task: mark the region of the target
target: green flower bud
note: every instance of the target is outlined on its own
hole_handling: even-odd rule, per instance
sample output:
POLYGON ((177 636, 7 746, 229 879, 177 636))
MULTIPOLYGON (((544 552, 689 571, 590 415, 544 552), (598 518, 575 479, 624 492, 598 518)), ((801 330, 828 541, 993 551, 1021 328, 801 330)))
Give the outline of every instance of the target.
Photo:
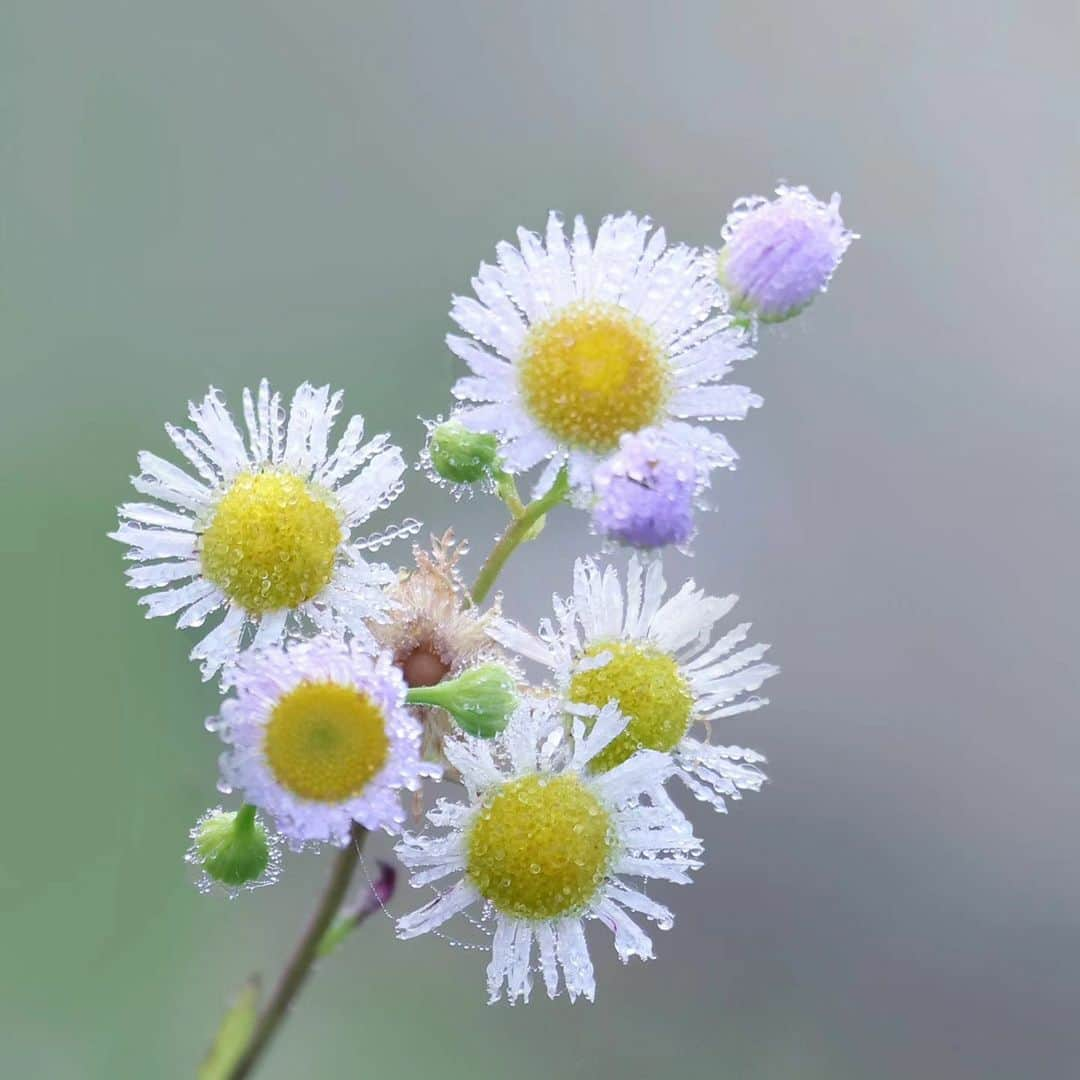
POLYGON ((453 483, 472 484, 483 479, 497 461, 497 441, 494 435, 469 431, 459 421, 449 420, 432 429, 428 450, 432 467, 438 476, 453 483))
POLYGON ((225 811, 219 807, 209 811, 201 818, 190 834, 193 843, 187 855, 187 861, 201 868, 205 876, 199 887, 207 892, 216 883, 231 891, 244 886, 251 887, 268 883, 276 876, 277 852, 265 829, 257 819, 255 806, 247 804, 237 812, 225 811))
POLYGON ((406 699, 409 704, 440 707, 449 713, 461 729, 471 735, 483 738, 492 738, 505 728, 518 702, 515 681, 509 672, 501 665, 490 663, 471 669, 457 678, 426 687, 416 687, 409 690, 406 699))

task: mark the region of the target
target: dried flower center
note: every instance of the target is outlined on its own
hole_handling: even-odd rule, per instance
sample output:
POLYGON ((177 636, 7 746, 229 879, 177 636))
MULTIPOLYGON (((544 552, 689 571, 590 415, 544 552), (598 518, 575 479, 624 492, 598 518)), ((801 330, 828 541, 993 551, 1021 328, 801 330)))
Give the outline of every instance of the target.
POLYGON ((239 475, 221 498, 201 539, 201 556, 204 575, 246 611, 257 613, 295 607, 317 595, 331 581, 335 556, 342 539, 341 517, 328 498, 303 479, 289 472, 271 471, 239 475))
POLYGON ((672 657, 652 647, 618 642, 601 642, 588 647, 585 655, 591 658, 608 651, 612 658, 603 666, 577 672, 571 679, 570 699, 600 708, 614 699, 628 720, 626 728, 591 761, 592 771, 604 772, 628 759, 637 749, 646 748, 666 752, 672 750, 685 735, 690 725, 693 699, 686 681, 672 657))
POLYGON ((408 687, 426 687, 438 684, 450 672, 450 667, 431 646, 419 645, 397 661, 408 687))
POLYGON ((330 682, 304 682, 283 696, 275 706, 265 730, 263 749, 270 768, 281 785, 299 797, 326 803, 336 803, 358 795, 385 764, 389 754, 389 744, 383 711, 368 694, 354 687, 330 682))
POLYGON ((657 335, 643 320, 615 304, 594 302, 570 304, 553 317, 532 327, 525 341, 519 365, 520 388, 526 408, 536 422, 563 443, 594 452, 614 450, 622 434, 639 430, 659 420, 668 389, 668 368, 657 335))
POLYGON ((483 805, 467 834, 467 875, 479 892, 501 912, 523 919, 547 919, 575 912, 591 901, 601 887, 616 852, 614 830, 610 814, 579 776, 570 773, 556 776, 535 774, 508 781, 483 805))

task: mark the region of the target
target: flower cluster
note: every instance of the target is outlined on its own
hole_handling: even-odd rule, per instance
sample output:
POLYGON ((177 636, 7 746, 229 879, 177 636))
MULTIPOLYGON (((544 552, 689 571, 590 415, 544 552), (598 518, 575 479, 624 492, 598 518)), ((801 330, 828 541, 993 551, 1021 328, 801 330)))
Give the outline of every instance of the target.
POLYGON ((705 850, 673 795, 684 789, 719 812, 764 783, 760 753, 716 740, 728 717, 766 705, 758 690, 778 669, 764 658, 768 646, 748 643, 749 623, 722 626, 737 598, 710 596, 691 581, 669 591, 662 551, 690 550, 714 469, 733 466, 738 456, 714 424, 743 418, 763 400, 747 387, 726 382, 735 364, 752 356, 759 326, 796 314, 824 287, 853 236, 840 222, 837 196, 825 206, 803 189, 781 187, 776 201, 740 200, 724 228, 721 255, 668 242, 663 230, 632 214, 606 218, 594 234, 551 213, 543 237, 521 229, 472 280, 474 296, 453 298, 448 348, 471 369, 452 389, 458 403, 446 420, 429 421, 419 467, 456 495, 481 491, 504 501, 510 521, 470 588, 459 569, 468 548, 447 531, 396 571, 374 555, 421 528, 416 520, 368 526, 404 489, 405 456, 384 434, 364 441, 364 419, 353 415, 332 438, 344 394, 303 383, 287 407, 266 381, 242 395, 242 428, 214 388, 189 409, 191 428, 165 427, 188 469, 144 451, 132 486, 147 500, 122 504, 114 538, 127 546, 128 578, 150 616, 177 615, 179 627, 198 627, 218 611, 222 618, 191 650, 205 680, 219 676, 224 699, 207 727, 221 739, 219 788, 242 797, 239 810, 208 810, 192 831, 188 860, 201 870, 200 886, 235 893, 276 879, 284 847, 356 849, 367 831, 386 830, 415 887, 434 890, 429 901, 396 922, 401 939, 432 932, 458 917, 491 933, 488 998, 528 999, 536 973, 549 994, 593 999, 595 983, 584 927, 592 919, 610 929, 620 959, 654 955, 642 918, 667 930, 673 913, 646 891, 650 882, 688 883, 705 850), (538 536, 548 513, 563 501, 586 511, 605 549, 568 567, 569 588, 534 632, 505 616, 491 586, 513 551, 538 536), (518 477, 536 469, 530 502, 519 495, 518 477), (424 793, 439 779, 451 785, 427 807, 424 793))

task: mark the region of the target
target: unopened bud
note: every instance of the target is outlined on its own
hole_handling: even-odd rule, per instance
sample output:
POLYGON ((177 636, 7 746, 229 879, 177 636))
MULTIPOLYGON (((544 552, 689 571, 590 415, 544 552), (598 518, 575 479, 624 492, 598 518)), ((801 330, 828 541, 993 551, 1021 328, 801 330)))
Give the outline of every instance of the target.
POLYGON ((492 738, 505 728, 518 702, 515 681, 509 672, 501 665, 492 663, 479 666, 467 671, 457 678, 427 687, 416 687, 409 690, 406 699, 409 704, 440 707, 448 712, 462 730, 471 735, 483 738, 492 738))
POLYGON ((497 441, 494 435, 469 431, 460 421, 450 420, 441 424, 432 431, 428 450, 433 470, 443 479, 458 484, 472 484, 484 479, 497 460, 497 441))
POLYGON ((850 244, 858 235, 845 227, 839 212, 840 196, 835 193, 829 203, 820 202, 806 187, 779 186, 774 201, 755 196, 738 200, 722 231, 726 244, 719 257, 718 273, 721 284, 729 291, 733 311, 754 316, 765 323, 784 321, 801 312, 826 286, 850 244))
POLYGON ((208 880, 206 884, 217 883, 229 890, 266 883, 271 869, 276 862, 274 849, 262 824, 257 820, 255 807, 248 804, 235 813, 218 808, 207 812, 199 821, 190 834, 193 843, 187 857, 189 862, 200 867, 208 880))

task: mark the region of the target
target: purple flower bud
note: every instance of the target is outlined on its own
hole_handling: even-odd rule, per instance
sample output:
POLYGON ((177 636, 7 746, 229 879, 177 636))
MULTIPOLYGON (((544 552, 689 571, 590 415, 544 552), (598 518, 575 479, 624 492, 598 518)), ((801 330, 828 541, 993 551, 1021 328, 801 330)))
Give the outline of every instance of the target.
POLYGON ((703 485, 703 477, 692 455, 683 448, 646 431, 622 436, 619 450, 595 470, 594 485, 597 500, 593 508, 593 527, 599 535, 639 548, 652 548, 685 543, 692 537, 694 501, 703 485))
POLYGON ((763 322, 780 322, 801 312, 827 284, 851 242, 858 236, 845 227, 839 212, 840 196, 834 193, 828 205, 816 199, 807 187, 778 186, 776 199, 770 201, 757 195, 737 200, 722 231, 726 245, 719 256, 719 278, 731 295, 732 309, 755 315, 763 322))

